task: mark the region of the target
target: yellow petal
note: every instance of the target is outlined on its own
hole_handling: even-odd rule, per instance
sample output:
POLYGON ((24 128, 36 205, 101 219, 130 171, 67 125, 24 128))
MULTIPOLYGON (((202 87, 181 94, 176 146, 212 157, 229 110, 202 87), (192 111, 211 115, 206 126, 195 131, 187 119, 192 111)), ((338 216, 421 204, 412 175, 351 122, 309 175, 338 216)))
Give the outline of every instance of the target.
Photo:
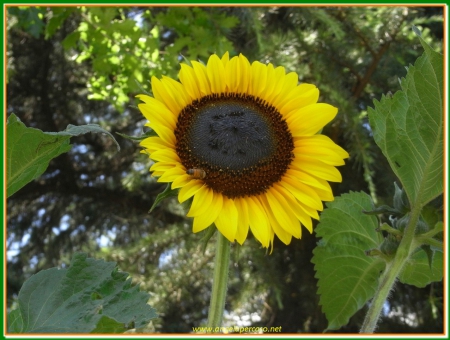
POLYGON ((211 93, 221 93, 225 92, 225 69, 223 64, 217 55, 213 54, 209 59, 206 67, 207 69, 207 73, 210 85, 211 85, 211 93))
POLYGON ((191 217, 193 217, 201 215, 207 212, 210 208, 213 198, 213 191, 209 188, 205 187, 203 190, 199 190, 196 195, 195 195, 191 206, 189 211, 186 216, 191 217))
POLYGON ((191 176, 190 176, 186 174, 180 176, 173 181, 171 186, 172 190, 183 187, 192 181, 192 180, 191 176))
POLYGON ((180 161, 179 157, 173 149, 163 149, 154 152, 151 154, 151 158, 156 161, 171 163, 180 163, 180 161))
POLYGON ((282 179, 279 183, 297 198, 301 202, 306 205, 317 210, 323 210, 323 206, 317 194, 312 188, 300 182, 294 178, 292 178, 287 174, 285 174, 282 179))
POLYGON ((302 204, 302 202, 299 202, 299 207, 307 214, 313 218, 317 220, 319 220, 319 218, 318 211, 306 205, 302 204))
POLYGON ((321 179, 314 176, 303 173, 294 169, 290 169, 286 172, 291 172, 290 174, 295 178, 300 179, 298 180, 303 181, 303 178, 308 178, 308 183, 304 182, 307 184, 314 187, 314 190, 318 195, 321 201, 333 201, 334 199, 333 193, 331 188, 329 184, 326 180, 321 179), (302 178, 296 174, 301 173, 302 178), (307 177, 304 176, 306 175, 307 177))
POLYGON ((227 52, 229 51, 225 52, 221 59, 222 64, 223 62, 223 64, 225 68, 227 64, 229 61, 229 52, 227 52))
POLYGON ((154 119, 163 120, 169 123, 175 127, 176 121, 176 115, 171 111, 169 109, 164 103, 152 97, 145 95, 139 95, 135 97, 137 97, 145 103, 145 107, 148 108, 147 112, 143 113, 146 118, 150 121, 154 119))
POLYGON ((223 201, 223 197, 221 193, 217 194, 213 193, 213 199, 209 211, 201 215, 194 217, 193 228, 193 232, 195 233, 205 229, 211 225, 216 219, 218 215, 222 209, 223 201))
POLYGON ((233 200, 223 196, 223 205, 221 210, 218 216, 214 222, 219 231, 231 242, 234 242, 236 236, 238 220, 238 213, 235 205, 233 200))
POLYGON ((280 110, 283 114, 287 114, 293 109, 297 109, 310 104, 316 103, 319 95, 319 92, 315 85, 303 83, 293 88, 289 93, 285 94, 285 97, 279 103, 280 110))
POLYGON ((180 176, 185 175, 185 170, 179 167, 174 167, 174 168, 167 170, 158 180, 158 182, 172 182, 180 176))
POLYGON ((330 188, 328 184, 328 182, 322 180, 316 177, 299 170, 294 168, 293 168, 286 170, 286 174, 290 174, 291 176, 292 177, 310 186, 324 190, 328 190, 330 188))
POLYGON ((298 75, 294 72, 289 72, 284 78, 282 89, 278 95, 272 100, 272 105, 277 108, 279 109, 281 108, 280 103, 281 102, 285 100, 285 95, 291 91, 297 86, 298 82, 298 75))
POLYGON ((315 147, 307 146, 302 146, 300 147, 296 147, 293 151, 294 155, 302 155, 317 159, 327 164, 335 166, 344 165, 345 163, 341 156, 336 153, 328 148, 321 146, 313 146, 315 147))
POLYGON ((170 129, 174 130, 176 125, 176 120, 173 114, 160 102, 161 109, 155 109, 156 105, 148 104, 139 104, 138 107, 141 112, 150 122, 162 125, 170 129))
POLYGON ((313 84, 314 88, 301 93, 297 96, 286 103, 280 110, 280 111, 286 119, 289 119, 291 116, 296 114, 298 109, 317 103, 319 96, 319 91, 313 84))
POLYGON ((273 91, 269 94, 265 94, 264 98, 265 98, 268 103, 272 103, 273 99, 274 98, 279 95, 283 87, 285 80, 286 74, 285 76, 285 71, 284 67, 276 67, 274 71, 273 81, 274 85, 273 91))
POLYGON ((285 230, 283 228, 275 216, 275 212, 272 209, 268 201, 267 195, 261 195, 263 196, 261 200, 266 213, 269 220, 270 225, 272 229, 281 241, 287 245, 291 242, 292 238, 291 234, 285 230))
POLYGON ((199 88, 202 95, 202 96, 211 94, 211 89, 207 74, 206 66, 196 61, 191 61, 197 80, 197 83, 199 88))
POLYGON ((173 129, 168 128, 164 125, 159 124, 155 123, 148 123, 144 125, 147 126, 154 130, 161 139, 165 142, 174 146, 176 141, 173 129))
POLYGON ((226 64, 225 71, 226 83, 228 91, 229 92, 237 92, 238 90, 241 77, 239 58, 238 57, 234 57, 226 64))
POLYGON ((286 120, 288 124, 289 128, 291 132, 293 137, 302 136, 314 135, 336 116, 338 109, 328 104, 322 103, 318 103, 306 106, 297 111, 288 118, 286 120))
POLYGON ((187 92, 186 92, 185 88, 180 82, 176 81, 173 79, 166 76, 162 76, 162 82, 163 84, 171 95, 174 101, 176 101, 178 105, 178 109, 176 113, 178 114, 185 107, 192 102, 191 98, 187 92))
MULTIPOLYGON (((286 189, 277 183, 275 183, 274 186, 279 193, 283 195, 287 203, 287 205, 295 216, 301 223, 301 224, 305 226, 308 231, 312 232, 312 221, 310 215, 306 214, 304 210, 301 208, 300 204, 294 196, 286 189)), ((301 237, 301 229, 300 231, 300 239, 301 237)))
POLYGON ((176 147, 170 143, 168 143, 161 139, 161 138, 157 136, 152 136, 154 137, 150 137, 146 138, 140 142, 140 146, 141 146, 147 149, 151 153, 158 150, 170 148, 173 149, 176 147))
POLYGON ((295 88, 298 84, 298 74, 294 72, 291 72, 287 74, 285 78, 285 84, 283 87, 283 91, 290 90, 291 88, 295 88))
POLYGON ((339 171, 333 166, 324 163, 319 160, 303 155, 301 156, 296 156, 295 161, 290 164, 290 167, 297 169, 312 175, 318 178, 333 182, 342 182, 342 177, 339 171))
POLYGON ((148 95, 143 94, 139 94, 134 97, 141 99, 140 100, 146 103, 149 101, 154 100, 154 97, 152 97, 148 95))
POLYGON ((262 90, 260 94, 261 98, 263 98, 267 101, 268 96, 270 96, 274 89, 275 83, 276 83, 275 76, 275 71, 273 65, 270 63, 265 67, 267 75, 266 85, 264 89, 262 90))
POLYGON ((247 58, 241 54, 240 54, 238 58, 239 66, 240 64, 239 68, 241 76, 239 84, 236 92, 247 93, 249 85, 251 74, 251 66, 247 58))
POLYGON ((266 196, 271 208, 274 215, 282 228, 287 232, 297 238, 300 238, 301 234, 301 230, 300 223, 291 210, 286 200, 278 191, 274 186, 266 192, 266 196))
POLYGON ((194 69, 190 66, 186 64, 182 63, 181 65, 181 69, 179 73, 179 78, 184 87, 191 98, 191 100, 198 99, 201 97, 201 94, 194 69))
POLYGON ((248 218, 249 213, 246 201, 245 199, 237 198, 239 199, 235 199, 235 204, 238 211, 238 224, 236 236, 236 241, 240 244, 242 245, 246 239, 248 235, 249 227, 249 216, 248 218))
POLYGON ((320 135, 316 135, 305 137, 297 137, 294 141, 294 147, 308 146, 313 147, 317 146, 321 146, 327 148, 331 150, 342 158, 348 158, 349 156, 348 152, 343 149, 327 136, 319 134, 320 135))
POLYGON ((267 78, 267 66, 257 61, 256 61, 252 63, 251 68, 251 78, 249 86, 249 93, 257 97, 261 96, 260 95, 263 91, 266 86, 267 78))
MULTIPOLYGON (((331 188, 327 189, 329 190, 324 190, 320 188, 315 188, 315 190, 319 197, 322 201, 333 201, 334 199, 334 197, 331 188)), ((328 184, 328 182, 324 181, 324 182, 328 184)))
POLYGON ((164 85, 162 81, 157 78, 153 76, 151 80, 152 90, 154 97, 159 101, 165 104, 165 105, 173 114, 178 115, 178 114, 180 110, 179 104, 177 102, 173 97, 171 91, 169 91, 167 87, 164 85))
POLYGON ((155 172, 155 171, 160 172, 164 172, 168 170, 173 169, 177 165, 176 163, 158 162, 156 163, 155 163, 151 166, 150 171, 155 172))
POLYGON ((255 237, 263 246, 267 248, 269 246, 270 238, 269 224, 267 216, 258 198, 254 197, 247 197, 246 199, 248 204, 250 229, 255 237))
POLYGON ((192 231, 194 232, 192 233, 197 233, 211 226, 212 222, 205 222, 208 217, 209 216, 204 214, 196 217, 194 217, 192 231))
POLYGON ((178 199, 180 203, 184 202, 185 201, 194 195, 197 191, 201 189, 204 185, 203 181, 199 180, 191 180, 191 181, 182 187, 178 195, 178 199))

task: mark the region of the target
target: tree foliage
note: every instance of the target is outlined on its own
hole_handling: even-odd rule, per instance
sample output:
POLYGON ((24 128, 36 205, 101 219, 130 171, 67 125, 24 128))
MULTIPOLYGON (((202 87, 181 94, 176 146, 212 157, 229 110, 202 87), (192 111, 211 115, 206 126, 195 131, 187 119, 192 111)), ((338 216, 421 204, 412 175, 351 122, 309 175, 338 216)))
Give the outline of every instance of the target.
MULTIPOLYGON (((335 196, 351 191, 365 191, 377 204, 391 204, 396 176, 389 168, 396 160, 386 160, 374 140, 367 113, 374 100, 401 89, 398 78, 406 75, 405 66, 413 63, 424 51, 411 28, 415 24, 433 50, 442 50, 443 8, 439 7, 85 7, 9 7, 7 17, 8 117, 13 113, 27 126, 45 131, 62 131, 69 125, 96 124, 116 137, 121 151, 116 150, 113 140, 101 134, 84 134, 71 139, 72 149, 52 160, 44 174, 10 196, 7 203, 7 276, 8 308, 15 307, 21 285, 34 273, 67 263, 76 251, 85 251, 91 256, 116 262, 141 284, 141 289, 152 293, 150 303, 161 316, 153 321, 158 332, 191 332, 194 327, 205 323, 211 285, 210 276, 214 249, 212 241, 202 251, 200 235, 191 233, 191 223, 175 199, 168 197, 148 213, 164 186, 149 176, 149 159, 141 153, 135 142, 117 135, 137 136, 142 134, 145 121, 136 108, 135 94, 150 90, 150 77, 166 75, 176 78, 180 61, 195 59, 205 60, 212 53, 245 54, 249 59, 272 63, 298 73, 300 81, 316 84, 321 91, 321 99, 339 108, 339 115, 323 132, 349 151, 351 158, 341 170, 344 182, 333 187, 335 196)), ((227 306, 229 325, 280 326, 283 332, 322 332, 329 325, 320 306, 314 269, 311 259, 317 240, 314 235, 304 235, 302 239, 287 246, 275 242, 273 254, 267 255, 251 237, 242 247, 233 246, 227 306)), ((442 332, 442 284, 438 282, 419 288, 400 284, 377 331, 400 332, 442 332), (416 316, 406 324, 397 311, 416 316)), ((435 198, 424 208, 423 218, 436 224, 442 219, 442 198, 435 198)), ((336 332, 358 332, 364 309, 336 332)), ((400 281, 407 282, 411 271, 407 271, 400 281)), ((384 213, 380 222, 388 221, 389 213, 384 213)), ((420 257, 420 263, 425 266, 426 258, 420 257)))

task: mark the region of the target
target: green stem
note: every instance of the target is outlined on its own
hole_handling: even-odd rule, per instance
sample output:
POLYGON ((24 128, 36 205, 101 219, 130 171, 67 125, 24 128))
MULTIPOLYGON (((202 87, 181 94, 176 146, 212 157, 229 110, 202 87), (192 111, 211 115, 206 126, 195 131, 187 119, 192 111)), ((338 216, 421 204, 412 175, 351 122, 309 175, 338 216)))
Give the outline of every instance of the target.
POLYGON ((213 286, 208 317, 208 322, 207 326, 212 328, 213 330, 221 326, 225 304, 227 288, 228 274, 230 254, 230 243, 219 231, 217 234, 217 240, 213 281, 213 286))
POLYGON ((387 231, 389 233, 395 236, 402 236, 402 232, 400 230, 396 229, 393 228, 386 223, 384 223, 377 229, 387 231))
POLYGON ((439 226, 437 226, 431 230, 421 235, 420 237, 427 238, 432 238, 438 234, 439 233, 443 231, 442 225, 444 224, 439 224, 439 226))
POLYGON ((436 248, 442 250, 443 248, 443 242, 435 239, 429 238, 416 237, 418 238, 416 240, 418 244, 423 245, 428 245, 436 248))
POLYGON ((360 333, 373 333, 378 322, 382 308, 394 284, 411 253, 414 250, 412 246, 414 240, 415 230, 421 211, 421 206, 411 211, 410 219, 408 224, 404 231, 403 236, 393 260, 387 263, 385 270, 380 279, 380 283, 367 313, 362 327, 360 333))

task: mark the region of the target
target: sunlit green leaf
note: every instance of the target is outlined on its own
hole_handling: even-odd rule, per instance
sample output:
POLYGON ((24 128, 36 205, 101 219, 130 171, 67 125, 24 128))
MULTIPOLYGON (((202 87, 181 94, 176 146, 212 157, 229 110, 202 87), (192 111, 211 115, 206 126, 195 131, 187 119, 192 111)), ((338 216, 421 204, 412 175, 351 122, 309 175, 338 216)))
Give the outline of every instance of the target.
POLYGON ((155 310, 146 303, 149 298, 149 293, 140 291, 138 286, 132 285, 127 273, 118 271, 115 263, 88 258, 86 254, 78 253, 73 258, 68 268, 53 268, 39 272, 26 281, 20 290, 18 298, 20 315, 23 321, 20 331, 17 312, 14 311, 9 315, 13 315, 9 330, 21 333, 57 333, 122 332, 127 328, 144 327, 153 319, 157 317, 155 310))
POLYGON ((114 7, 92 7, 91 9, 92 13, 94 13, 96 17, 96 19, 100 20, 101 24, 106 26, 111 24, 111 22, 114 18, 114 17, 118 15, 119 9, 114 7))
POLYGON ((87 97, 91 100, 105 100, 105 96, 99 93, 94 93, 92 94, 91 94, 87 97))
POLYGON ((62 45, 65 50, 69 50, 70 48, 74 48, 80 39, 81 33, 81 32, 76 31, 67 35, 62 42, 62 45))
POLYGON ((106 316, 102 316, 100 320, 99 320, 95 329, 90 332, 93 333, 123 333, 128 330, 127 329, 124 324, 117 321, 106 316))
POLYGON ((384 262, 378 258, 366 256, 365 251, 378 247, 382 241, 381 235, 375 231, 378 226, 378 222, 375 216, 365 215, 362 211, 369 211, 374 209, 370 196, 366 194, 353 192, 336 198, 334 202, 327 203, 327 208, 322 213, 320 222, 316 230, 316 236, 322 238, 315 249, 312 261, 315 265, 316 275, 318 279, 318 293, 320 297, 320 303, 328 321, 328 329, 337 329, 346 324, 351 316, 357 311, 364 306, 367 301, 372 298, 377 288, 379 275, 384 266, 384 262))
POLYGON ((419 57, 414 65, 409 67, 406 78, 401 81, 402 91, 397 91, 392 98, 383 96, 380 102, 374 101, 375 109, 369 108, 370 124, 374 131, 374 139, 388 160, 393 170, 401 181, 411 203, 421 205, 428 202, 443 192, 443 102, 442 98, 443 86, 443 55, 433 51, 425 42, 421 41, 426 53, 419 57))

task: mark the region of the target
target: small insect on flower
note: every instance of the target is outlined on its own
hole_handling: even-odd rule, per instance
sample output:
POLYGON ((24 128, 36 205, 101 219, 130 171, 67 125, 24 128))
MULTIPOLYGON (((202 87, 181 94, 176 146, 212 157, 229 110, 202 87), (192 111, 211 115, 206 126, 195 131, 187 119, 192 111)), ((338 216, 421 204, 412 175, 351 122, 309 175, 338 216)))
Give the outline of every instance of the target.
POLYGON ((192 169, 188 169, 186 172, 187 174, 192 176, 193 178, 198 179, 204 179, 206 176, 206 172, 204 170, 196 168, 192 169))

